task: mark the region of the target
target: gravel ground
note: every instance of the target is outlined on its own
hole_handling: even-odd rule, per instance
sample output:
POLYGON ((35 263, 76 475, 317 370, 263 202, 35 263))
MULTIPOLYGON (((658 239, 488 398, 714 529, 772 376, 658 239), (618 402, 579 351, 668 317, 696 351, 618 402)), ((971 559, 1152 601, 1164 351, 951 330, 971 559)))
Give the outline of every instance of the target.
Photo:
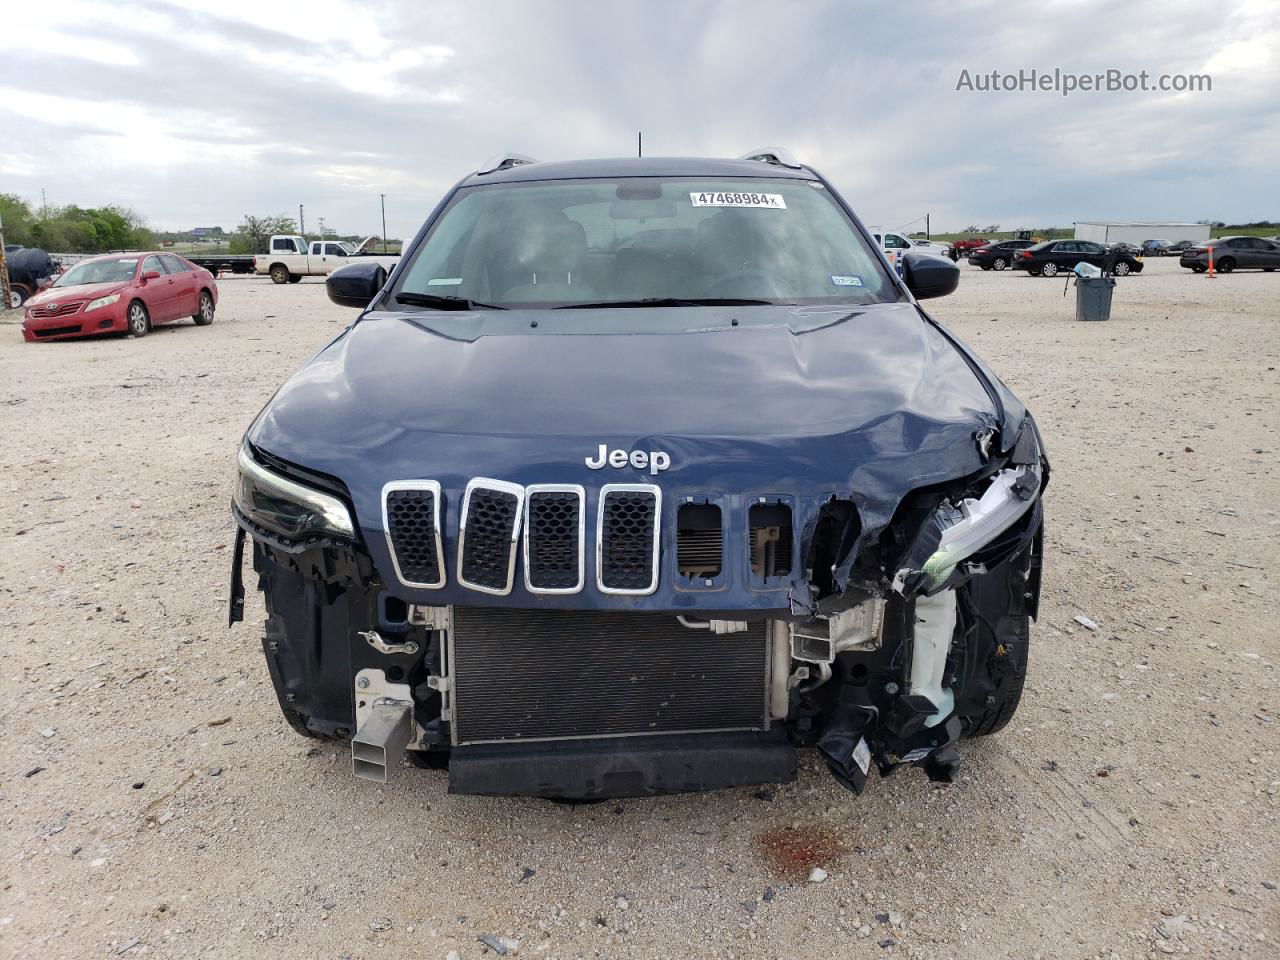
POLYGON ((447 796, 444 774, 399 770, 385 789, 351 778, 347 752, 296 737, 280 718, 259 648, 261 602, 251 594, 245 623, 229 633, 225 621, 230 466, 240 433, 282 379, 353 316, 328 302, 318 281, 279 288, 260 278, 226 278, 215 324, 162 327, 145 338, 24 345, 15 326, 0 326, 0 405, 4 442, 0 619, 6 632, 0 755, 0 945, 9 957, 482 957, 497 947, 533 957, 831 957, 1010 958, 1275 957, 1280 954, 1280 781, 1277 604, 1279 276, 1250 273, 1206 279, 1159 260, 1120 284, 1110 324, 1076 324, 1061 282, 965 269, 960 291, 933 309, 983 354, 1038 415, 1053 460, 1045 589, 1024 705, 1003 735, 966 745, 959 782, 938 787, 913 770, 871 784, 861 799, 846 793, 808 756, 793 785, 590 806, 447 796))

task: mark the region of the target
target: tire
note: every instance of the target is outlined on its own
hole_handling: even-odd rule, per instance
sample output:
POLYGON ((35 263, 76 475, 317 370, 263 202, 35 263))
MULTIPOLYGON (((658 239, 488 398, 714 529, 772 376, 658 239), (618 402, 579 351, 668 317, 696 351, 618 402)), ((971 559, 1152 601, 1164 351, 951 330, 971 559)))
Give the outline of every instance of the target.
POLYGON ((275 264, 269 269, 269 274, 273 283, 282 284, 289 282, 290 278, 290 274, 287 268, 281 264, 275 264))
POLYGON ((302 276, 300 275, 290 274, 288 280, 289 283, 294 284, 301 282, 302 276))
POLYGON ((957 694, 957 711, 964 721, 964 737, 990 736, 1007 726, 1018 709, 1025 683, 1029 659, 1030 621, 1026 596, 1039 548, 1038 538, 1027 550, 967 584, 957 598, 964 613, 958 619, 958 640, 965 644, 965 658, 957 694))
POLYGON ((11 284, 8 308, 13 309, 20 309, 28 296, 25 290, 21 287, 15 284, 11 284))
POLYGON ((1002 271, 1008 268, 1008 261, 1002 257, 997 257, 992 264, 992 268, 997 271, 1002 271))
POLYGON ((130 303, 126 313, 127 335, 136 338, 145 336, 149 330, 151 325, 146 307, 141 301, 136 300, 130 303))
POLYGON ((1126 276, 1130 274, 1131 270, 1130 264, 1125 261, 1119 261, 1114 265, 1113 272, 1115 276, 1126 276))
POLYGON ((1230 257, 1226 257, 1215 264, 1215 271, 1226 274, 1232 272, 1235 268, 1236 264, 1234 258, 1230 257))
POLYGON ((981 268, 984 271, 990 271, 994 268, 990 265, 982 265, 981 268))
POLYGON ((196 325, 201 326, 212 324, 214 317, 215 309, 212 296, 208 291, 202 290, 199 296, 197 313, 192 318, 196 325))
POLYGON ((1041 276, 1041 272, 1040 268, 1032 267, 1028 267, 1028 275, 1033 277, 1037 277, 1041 276))
POLYGON ((1195 265, 1191 267, 1193 272, 1198 274, 1206 272, 1207 267, 1199 265, 1195 265))
POLYGON ((1053 278, 1058 274, 1059 268, 1056 262, 1048 261, 1042 266, 1040 271, 1041 275, 1047 278, 1053 278))

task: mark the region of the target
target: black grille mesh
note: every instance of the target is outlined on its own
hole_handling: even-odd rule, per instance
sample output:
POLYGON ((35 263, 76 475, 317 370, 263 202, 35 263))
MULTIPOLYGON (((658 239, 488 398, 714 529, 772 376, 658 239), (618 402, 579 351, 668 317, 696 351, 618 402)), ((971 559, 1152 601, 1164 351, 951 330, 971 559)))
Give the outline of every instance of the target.
POLYGON ((430 490, 390 490, 387 495, 388 530, 395 553, 401 577, 406 583, 435 584, 441 580, 441 560, 437 552, 435 521, 435 493, 430 490))
POLYGON ((454 728, 458 743, 535 738, 572 738, 727 729, 762 729, 765 725, 767 650, 765 623, 751 623, 747 632, 721 635, 684 628, 673 616, 591 611, 538 611, 475 607, 454 607, 451 673, 454 685, 454 728))
POLYGON ((607 588, 625 590, 640 590, 649 588, 653 580, 656 495, 645 491, 613 491, 605 495, 601 532, 601 568, 599 572, 601 583, 607 588))
POLYGON ((579 534, 581 503, 577 493, 565 491, 535 491, 529 495, 526 507, 528 514, 528 581, 532 587, 542 589, 572 589, 580 583, 579 558, 579 534))
POLYGON ((466 514, 466 523, 460 569, 461 578, 470 584, 496 590, 506 590, 509 586, 510 564, 515 520, 519 501, 515 494, 506 491, 477 487, 471 491, 466 514))

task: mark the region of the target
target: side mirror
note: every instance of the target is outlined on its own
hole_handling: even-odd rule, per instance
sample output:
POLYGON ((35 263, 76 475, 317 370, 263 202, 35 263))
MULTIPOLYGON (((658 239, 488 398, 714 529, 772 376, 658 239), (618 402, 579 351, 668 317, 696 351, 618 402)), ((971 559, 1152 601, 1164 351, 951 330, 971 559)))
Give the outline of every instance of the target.
POLYGON ((902 255, 903 270, 902 274, 904 282, 917 299, 928 299, 949 295, 958 288, 960 273, 958 265, 944 258, 915 252, 902 255))
POLYGON ((376 263, 354 263, 343 266, 329 274, 326 281, 326 289, 329 297, 335 304, 363 309, 376 297, 386 283, 387 273, 384 267, 376 263))
POLYGON ((151 280, 161 279, 162 274, 158 271, 151 270, 153 271, 148 271, 142 274, 141 279, 144 283, 151 280))

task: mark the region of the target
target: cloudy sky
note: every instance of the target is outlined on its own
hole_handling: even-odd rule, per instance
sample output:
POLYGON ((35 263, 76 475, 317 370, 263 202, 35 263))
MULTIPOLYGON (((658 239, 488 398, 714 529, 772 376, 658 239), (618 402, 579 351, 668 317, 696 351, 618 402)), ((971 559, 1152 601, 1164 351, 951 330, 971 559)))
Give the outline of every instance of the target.
POLYGON ((304 202, 309 229, 325 222, 342 233, 378 232, 378 194, 386 193, 389 235, 410 235, 447 187, 498 150, 514 150, 545 159, 629 155, 643 129, 647 154, 733 156, 762 145, 781 145, 827 174, 868 222, 897 228, 930 211, 935 231, 979 225, 1040 226, 1089 219, 1278 219, 1280 210, 1280 2, 1036 2, 713 2, 376 2, 247 0, 59 2, 6 2, 0 43, 0 189, 39 203, 124 204, 143 212, 153 227, 234 226, 244 214, 291 213, 304 202), (1211 93, 957 92, 960 74, 1056 69, 1074 73, 1210 74, 1211 93))

